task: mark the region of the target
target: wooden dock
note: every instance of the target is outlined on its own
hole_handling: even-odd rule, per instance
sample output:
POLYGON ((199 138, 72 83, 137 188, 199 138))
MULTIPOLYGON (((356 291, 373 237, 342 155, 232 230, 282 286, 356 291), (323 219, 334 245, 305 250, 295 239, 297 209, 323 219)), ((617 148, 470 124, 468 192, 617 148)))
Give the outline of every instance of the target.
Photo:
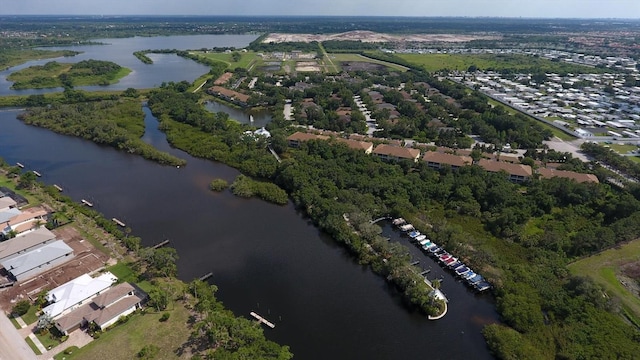
POLYGON ((250 311, 250 315, 256 319, 261 323, 273 329, 274 327, 275 329, 275 325, 256 313, 252 311, 251 313, 250 311))
POLYGON ((90 202, 84 199, 82 199, 81 202, 87 206, 92 207, 93 207, 93 204, 90 202))
POLYGON ((32 171, 36 176, 41 177, 42 175, 40 173, 34 170, 32 171))
POLYGON ((16 165, 20 168, 24 168, 24 165, 19 162, 17 162, 16 165))
POLYGON ((155 249, 162 247, 168 244, 169 244, 170 241, 167 239, 153 246, 152 248, 155 249))
POLYGON ((122 222, 116 218, 112 218, 112 221, 118 225, 122 227, 126 227, 126 225, 122 222))
POLYGON ((61 187, 55 184, 52 186, 58 190, 58 191, 62 192, 63 190, 61 187))
POLYGON ((199 278, 200 281, 205 281, 214 275, 212 274, 214 273, 210 272, 204 275, 199 278))

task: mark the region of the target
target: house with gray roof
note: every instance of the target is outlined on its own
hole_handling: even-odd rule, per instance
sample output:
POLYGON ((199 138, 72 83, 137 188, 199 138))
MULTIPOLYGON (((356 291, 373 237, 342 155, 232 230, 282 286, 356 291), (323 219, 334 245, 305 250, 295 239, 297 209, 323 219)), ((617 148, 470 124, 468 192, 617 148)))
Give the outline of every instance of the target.
POLYGON ((56 237, 51 231, 44 227, 41 227, 33 231, 21 234, 7 241, 0 242, 0 262, 6 259, 13 257, 49 243, 55 241, 56 237))
POLYGON ((7 258, 0 263, 16 281, 21 281, 29 279, 64 263, 74 258, 73 249, 61 240, 57 241, 41 246, 21 254, 7 258))

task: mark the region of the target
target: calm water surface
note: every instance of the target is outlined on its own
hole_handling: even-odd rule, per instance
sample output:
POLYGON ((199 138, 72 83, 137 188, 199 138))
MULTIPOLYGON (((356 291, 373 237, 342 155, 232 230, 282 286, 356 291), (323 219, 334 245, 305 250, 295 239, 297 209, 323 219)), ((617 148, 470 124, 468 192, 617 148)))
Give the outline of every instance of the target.
MULTIPOLYGON (((497 321, 495 307, 488 296, 477 297, 397 234, 388 224, 384 226, 384 235, 395 241, 405 242, 424 268, 432 267, 430 278, 444 276, 442 288, 450 300, 449 313, 440 321, 429 321, 423 316, 406 308, 395 291, 380 277, 354 262, 344 249, 311 225, 292 205, 278 206, 253 199, 240 199, 227 192, 216 194, 207 190, 208 182, 217 177, 232 181, 239 171, 224 165, 195 158, 169 146, 163 133, 157 130, 157 120, 145 109, 147 130, 143 139, 157 147, 187 160, 188 165, 179 169, 163 166, 83 140, 24 125, 15 118, 19 110, 0 110, 0 156, 10 163, 21 162, 28 168, 43 173, 41 181, 62 186, 67 194, 77 201, 84 198, 91 201, 107 218, 116 217, 125 222, 148 246, 168 238, 179 253, 179 278, 188 281, 212 271, 211 281, 219 287, 218 297, 238 315, 249 317, 249 311, 256 311, 277 324, 276 328, 264 330, 267 337, 280 343, 289 345, 298 359, 491 359, 480 332, 483 325, 497 321)), ((232 35, 114 39, 101 40, 112 45, 67 47, 87 53, 63 61, 78 61, 91 58, 114 61, 133 70, 132 74, 106 89, 148 88, 166 81, 191 81, 209 70, 205 67, 173 55, 150 55, 156 63, 144 65, 131 54, 136 50, 168 48, 185 49, 219 46, 245 46, 256 37, 232 35)), ((226 111, 236 120, 247 123, 249 115, 219 104, 209 104, 210 111, 226 111)), ((5 80, 7 74, 19 68, 48 61, 29 63, 0 73, 0 95, 16 94, 5 80)), ((254 125, 261 127, 269 121, 268 114, 254 114, 254 125)), ((26 91, 21 93, 31 94, 44 91, 26 91)))
POLYGON ((158 86, 163 82, 173 81, 178 82, 184 80, 191 82, 209 71, 208 67, 172 54, 151 54, 147 55, 155 62, 151 64, 144 64, 132 54, 136 51, 150 49, 171 49, 184 50, 217 47, 244 47, 257 38, 257 35, 196 35, 188 36, 137 37, 118 39, 99 39, 93 40, 106 45, 88 45, 45 48, 51 50, 71 50, 83 52, 82 54, 72 57, 32 61, 0 72, 0 95, 14 95, 37 94, 57 91, 61 89, 17 90, 10 89, 12 83, 6 80, 7 76, 13 72, 34 65, 41 65, 54 60, 61 62, 77 62, 90 59, 112 61, 133 71, 115 84, 107 86, 95 86, 77 87, 86 90, 123 90, 130 87, 137 88, 150 88, 158 86))
MULTIPOLYGON (((497 315, 489 297, 477 297, 409 244, 424 268, 432 267, 431 277, 444 276, 443 290, 450 299, 449 312, 443 320, 431 321, 405 307, 396 293, 382 278, 354 262, 344 250, 315 228, 290 205, 276 206, 261 201, 236 198, 228 192, 214 194, 206 188, 212 178, 219 177, 232 181, 239 172, 224 165, 193 158, 169 146, 163 134, 157 130, 157 122, 145 107, 147 131, 143 140, 188 160, 188 165, 179 169, 163 166, 83 140, 24 125, 16 119, 17 110, 0 110, 0 155, 10 163, 20 162, 43 174, 42 182, 61 185, 74 200, 88 199, 107 217, 116 217, 128 224, 147 246, 168 238, 179 253, 179 277, 187 281, 213 271, 212 282, 219 287, 218 297, 238 315, 247 316, 250 311, 256 311, 276 323, 276 328, 264 330, 269 339, 290 345, 297 359, 491 359, 480 333, 482 325, 496 321, 497 315)), ((407 241, 386 224, 383 233, 394 241, 407 241)))

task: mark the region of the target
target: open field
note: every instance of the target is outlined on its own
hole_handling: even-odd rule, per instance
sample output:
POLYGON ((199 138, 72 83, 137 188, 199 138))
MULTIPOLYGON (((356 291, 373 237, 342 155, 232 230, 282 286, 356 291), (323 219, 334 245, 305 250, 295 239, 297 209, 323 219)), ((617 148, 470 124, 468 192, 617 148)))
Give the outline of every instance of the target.
POLYGON ((233 61, 233 54, 231 53, 210 52, 194 51, 189 52, 195 55, 222 62, 227 64, 227 70, 234 70, 237 68, 242 68, 247 69, 258 62, 263 60, 254 52, 238 52, 241 56, 239 61, 233 61))
POLYGON ((384 66, 394 70, 406 72, 407 68, 406 67, 396 64, 370 58, 357 54, 351 54, 333 53, 329 55, 332 61, 338 66, 341 62, 363 62, 375 64, 384 66))
POLYGON ((70 63, 59 63, 54 61, 41 66, 33 66, 11 73, 6 79, 13 82, 12 89, 36 89, 62 87, 67 82, 74 86, 108 85, 117 83, 122 78, 128 75, 131 71, 130 69, 118 66, 117 64, 108 62, 101 62, 112 66, 112 70, 96 73, 96 69, 92 69, 79 66, 81 63, 76 64, 70 63))
POLYGON ((640 323, 640 298, 632 293, 627 285, 618 279, 621 267, 640 262, 640 240, 636 240, 631 242, 572 263, 568 267, 571 273, 575 275, 589 276, 599 284, 603 286, 608 293, 619 299, 624 309, 628 311, 635 319, 636 323, 640 323))
POLYGON ((470 66, 474 65, 480 70, 493 70, 498 71, 505 70, 531 72, 536 71, 559 73, 603 73, 602 69, 580 65, 570 64, 563 62, 555 62, 542 58, 531 56, 515 54, 402 54, 395 54, 400 58, 420 66, 426 70, 432 72, 443 70, 455 70, 464 71, 468 70, 470 66))
POLYGON ((625 154, 631 151, 638 149, 639 148, 635 145, 631 145, 620 143, 621 144, 614 143, 614 144, 607 145, 612 149, 620 154, 625 154))
POLYGON ((133 315, 126 323, 118 325, 114 328, 105 332, 96 340, 69 355, 61 353, 53 357, 57 359, 100 359, 104 360, 117 359, 131 359, 146 345, 155 345, 160 349, 155 359, 187 359, 191 357, 189 353, 176 354, 182 345, 188 340, 191 331, 188 324, 189 318, 189 312, 182 304, 176 304, 174 308, 170 305, 170 310, 164 311, 170 313, 170 318, 165 322, 158 321, 164 312, 157 313, 148 308, 145 313, 133 315))

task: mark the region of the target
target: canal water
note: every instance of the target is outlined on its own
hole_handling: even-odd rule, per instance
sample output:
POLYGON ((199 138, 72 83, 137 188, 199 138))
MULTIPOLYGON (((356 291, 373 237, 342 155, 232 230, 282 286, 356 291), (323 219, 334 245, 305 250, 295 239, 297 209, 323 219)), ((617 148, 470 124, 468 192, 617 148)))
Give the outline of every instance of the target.
MULTIPOLYGON (((228 192, 214 193, 207 189, 212 178, 234 179, 238 171, 225 165, 194 158, 169 146, 163 133, 157 130, 157 120, 144 107, 146 130, 143 139, 157 147, 187 160, 188 165, 179 169, 161 165, 87 141, 25 125, 16 119, 19 110, 0 109, 0 156, 10 163, 22 162, 27 169, 40 171, 44 183, 61 185, 74 200, 87 199, 108 218, 115 217, 123 221, 149 246, 168 238, 179 254, 179 278, 188 281, 212 271, 211 282, 219 287, 218 296, 236 315, 249 317, 249 311, 255 311, 276 324, 276 329, 264 329, 268 338, 290 346, 297 359, 491 359, 480 332, 484 325, 498 320, 495 307, 488 296, 476 296, 446 272, 438 273, 437 265, 428 258, 420 259, 422 265, 434 269, 430 277, 444 276, 442 288, 450 300, 449 312, 442 320, 432 321, 406 307, 395 290, 369 269, 358 265, 344 249, 318 230, 290 204, 278 206, 254 199, 239 199, 228 192)), ((207 71, 205 67, 172 55, 151 55, 157 61, 152 65, 144 65, 131 54, 136 50, 165 48, 188 49, 219 46, 245 46, 256 36, 238 37, 234 35, 154 38, 106 39, 113 45, 70 48, 87 52, 72 61, 91 58, 114 61, 135 70, 120 83, 105 88, 115 89, 152 87, 166 81, 193 80, 207 71)), ((219 104, 211 104, 208 110, 229 112, 231 117, 242 122, 248 122, 246 115, 219 104)), ((0 74, 0 95, 18 94, 9 89, 4 78, 8 73, 0 74)), ((395 241, 407 241, 386 224, 383 233, 395 241)), ((256 113, 253 125, 261 126, 269 120, 256 113)))
MULTIPOLYGON (((164 166, 80 139, 56 134, 47 130, 25 125, 15 118, 19 110, 0 110, 0 156, 10 163, 21 162, 25 167, 43 173, 41 181, 62 186, 66 194, 78 201, 84 197, 108 218, 115 217, 125 222, 148 246, 168 238, 179 253, 179 277, 188 281, 209 272, 214 273, 210 281, 219 287, 218 297, 238 315, 248 317, 249 311, 256 311, 276 324, 276 329, 265 329, 267 337, 280 343, 288 344, 299 359, 404 359, 411 358, 440 359, 491 359, 480 332, 483 325, 497 321, 496 309, 488 296, 478 296, 468 290, 447 272, 440 274, 431 259, 415 254, 424 266, 434 268, 433 276, 445 276, 442 288, 450 300, 449 312, 442 320, 432 321, 406 307, 394 289, 370 270, 355 263, 342 247, 320 232, 291 205, 277 206, 258 200, 237 198, 228 192, 212 193, 207 188, 208 182, 217 177, 232 181, 239 172, 225 165, 194 158, 169 146, 163 133, 157 130, 157 121, 145 107, 147 131, 142 139, 161 149, 186 159, 188 164, 180 169, 164 166)), ((383 234, 398 241, 406 241, 387 224, 383 234)))

